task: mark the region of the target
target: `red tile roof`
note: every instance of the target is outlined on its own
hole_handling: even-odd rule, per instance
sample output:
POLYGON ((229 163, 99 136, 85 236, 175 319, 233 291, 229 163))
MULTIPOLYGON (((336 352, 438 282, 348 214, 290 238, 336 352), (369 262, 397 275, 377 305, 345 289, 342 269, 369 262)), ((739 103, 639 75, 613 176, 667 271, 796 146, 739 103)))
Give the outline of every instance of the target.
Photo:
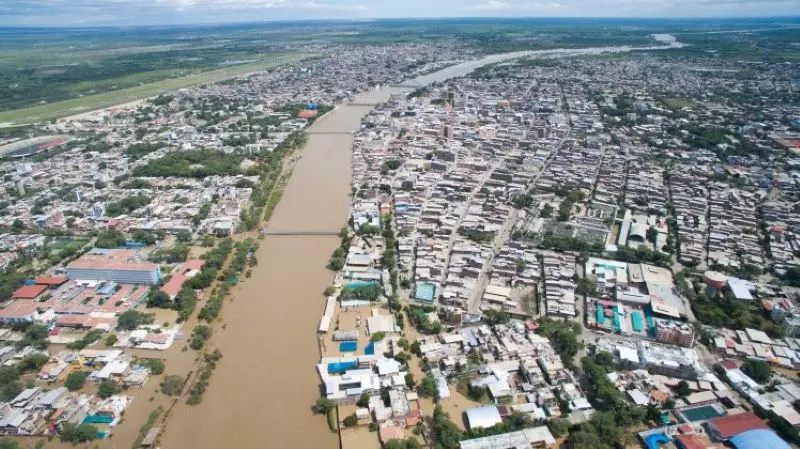
POLYGON ((150 271, 157 270, 159 266, 153 263, 133 261, 133 256, 134 252, 129 250, 123 250, 119 249, 106 252, 103 254, 86 254, 67 265, 67 269, 99 269, 116 270, 139 271, 150 271))
POLYGON ((34 299, 36 298, 47 290, 47 285, 24 285, 16 290, 13 294, 12 299, 34 299))
POLYGON ((36 279, 35 282, 36 284, 45 285, 53 287, 55 286, 59 286, 67 282, 68 278, 65 276, 52 276, 48 277, 41 277, 36 279))
POLYGON ((701 438, 696 435, 682 434, 677 437, 678 441, 680 442, 684 449, 706 449, 707 445, 701 438))
POLYGON ((186 280, 186 276, 180 273, 175 273, 170 279, 160 290, 172 298, 173 298, 178 294, 181 289, 183 284, 186 280))
POLYGON ((741 414, 729 415, 712 419, 707 422, 711 430, 722 439, 727 439, 746 431, 757 429, 769 429, 769 427, 757 416, 752 412, 746 412, 741 414))
POLYGON ((27 319, 37 310, 37 303, 30 300, 19 300, 11 303, 0 309, 0 321, 27 319))
POLYGON ((314 110, 305 110, 298 113, 298 117, 308 119, 308 118, 312 118, 316 116, 318 112, 314 110))

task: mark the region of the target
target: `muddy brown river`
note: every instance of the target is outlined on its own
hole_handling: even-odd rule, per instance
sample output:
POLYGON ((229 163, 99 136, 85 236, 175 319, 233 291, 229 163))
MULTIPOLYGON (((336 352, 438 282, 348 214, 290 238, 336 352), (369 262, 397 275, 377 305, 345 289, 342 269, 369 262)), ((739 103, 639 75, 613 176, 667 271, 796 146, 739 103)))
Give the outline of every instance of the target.
MULTIPOLYGON (((333 448, 338 446, 338 438, 329 429, 323 417, 313 415, 310 408, 319 396, 319 380, 314 367, 319 358, 316 335, 316 328, 324 306, 323 290, 333 279, 325 264, 338 243, 337 236, 266 236, 257 254, 259 264, 235 295, 235 300, 226 304, 223 313, 225 328, 217 331, 212 345, 221 349, 223 355, 200 405, 191 407, 181 403, 174 410, 160 444, 162 448, 333 448)), ((269 229, 315 231, 338 230, 345 222, 349 210, 351 134, 371 107, 344 105, 328 114, 309 129, 309 138, 282 198, 269 223, 269 229)), ((388 90, 365 93, 355 101, 360 104, 372 103, 388 97, 388 90)))

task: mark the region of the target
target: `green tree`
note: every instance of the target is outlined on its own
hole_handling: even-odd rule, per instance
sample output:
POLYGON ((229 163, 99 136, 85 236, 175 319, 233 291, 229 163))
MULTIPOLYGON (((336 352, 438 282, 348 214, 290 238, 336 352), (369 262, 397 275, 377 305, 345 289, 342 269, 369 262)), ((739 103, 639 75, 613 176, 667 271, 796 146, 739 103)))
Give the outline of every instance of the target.
POLYGON ((22 372, 37 371, 43 367, 49 360, 49 356, 41 353, 34 353, 26 356, 22 359, 18 365, 19 370, 22 372))
POLYGON ((184 378, 180 376, 176 375, 169 375, 161 382, 160 387, 162 393, 169 396, 176 396, 180 394, 183 388, 184 384, 184 378))
POLYGON ((139 364, 145 366, 149 369, 150 373, 154 375, 158 375, 162 374, 165 370, 165 365, 163 361, 159 359, 143 359, 139 360, 139 364))
POLYGON ((100 398, 105 399, 109 397, 118 393, 119 389, 118 385, 113 381, 109 379, 105 379, 100 383, 98 387, 97 394, 100 398))
POLYGON ((559 438, 564 436, 568 433, 570 425, 569 421, 565 419, 556 418, 550 419, 547 423, 547 425, 554 437, 559 438))
POLYGON ((770 379, 772 375, 772 369, 768 362, 760 360, 748 359, 743 362, 741 370, 759 384, 766 384, 770 379))
POLYGON ((173 304, 169 296, 158 288, 155 288, 150 290, 148 294, 147 301, 147 307, 156 308, 171 308, 173 304))
POLYGON ((212 327, 205 325, 197 325, 193 330, 191 339, 190 343, 190 347, 195 350, 201 350, 205 343, 210 337, 212 333, 212 327))
POLYGON ((361 394, 361 395, 356 403, 356 405, 363 408, 368 406, 369 405, 370 395, 365 392, 361 394))
POLYGON ((660 423, 661 415, 661 410, 653 404, 649 404, 646 409, 646 419, 655 423, 660 423))
POLYGON ((553 206, 548 203, 546 203, 542 208, 540 212, 540 216, 543 218, 551 218, 553 214, 554 210, 553 206))
POLYGON ((118 340, 118 339, 117 335, 112 333, 113 334, 109 334, 105 339, 104 342, 106 346, 113 346, 118 340))
POLYGON ((433 418, 435 439, 437 443, 437 448, 446 449, 456 449, 460 448, 460 442, 463 437, 463 434, 459 428, 450 419, 448 414, 444 412, 440 405, 437 405, 434 410, 433 418))
POLYGON ((435 380, 429 373, 422 380, 417 390, 419 395, 423 397, 433 398, 437 398, 437 388, 435 380))
POLYGON ((11 229, 12 233, 18 234, 22 232, 25 228, 24 224, 20 219, 16 219, 12 222, 11 229))
POLYGON ((371 341, 376 342, 383 340, 385 337, 385 333, 381 332, 375 332, 375 333, 371 335, 371 341))
POLYGON ((384 446, 385 449, 420 449, 423 447, 419 441, 415 438, 411 437, 407 439, 392 439, 386 442, 384 446))
POLYGON ((154 315, 140 312, 133 310, 128 310, 119 315, 117 323, 117 328, 124 330, 133 330, 144 324, 151 324, 154 319, 154 315))
POLYGON ((95 242, 95 246, 99 248, 116 248, 124 244, 126 240, 124 234, 116 230, 111 229, 100 233, 97 237, 95 242))
POLYGON ((646 240, 655 244, 657 240, 658 236, 658 232, 656 228, 652 226, 650 226, 646 231, 646 240))
POLYGON ((677 385, 674 390, 677 396, 683 398, 687 397, 691 394, 691 390, 688 383, 686 382, 687 381, 681 380, 677 385))
POLYGON ((98 429, 96 426, 85 424, 76 425, 71 423, 65 423, 61 425, 60 434, 61 440, 65 442, 75 443, 79 443, 91 441, 97 438, 98 429))
POLYGON ((83 388, 85 381, 87 377, 87 373, 82 371, 72 371, 67 377, 63 385, 70 391, 77 391, 83 388))
POLYGON ((17 380, 10 381, 12 382, 5 383, 0 386, 0 400, 7 401, 11 400, 21 393, 24 389, 22 384, 17 380))
POLYGON ((613 371, 615 366, 615 359, 614 355, 607 351, 600 351, 595 354, 594 359, 596 363, 604 367, 609 372, 613 371))
POLYGON ((415 380, 413 375, 411 372, 407 372, 404 378, 407 387, 409 388, 413 388, 415 384, 415 380))
POLYGON ((596 294, 596 283, 592 281, 589 277, 583 276, 585 277, 580 278, 578 282, 576 290, 579 294, 588 296, 592 296, 596 294))
POLYGON ((38 341, 45 340, 49 335, 49 331, 47 327, 43 325, 39 324, 33 324, 28 327, 25 331, 25 337, 33 341, 38 341))
POLYGON ((336 407, 336 403, 326 398, 319 398, 316 402, 312 407, 313 412, 319 414, 327 414, 336 407))
POLYGON ((510 316, 506 311, 490 309, 485 311, 485 318, 487 323, 491 325, 506 324, 510 321, 510 316))

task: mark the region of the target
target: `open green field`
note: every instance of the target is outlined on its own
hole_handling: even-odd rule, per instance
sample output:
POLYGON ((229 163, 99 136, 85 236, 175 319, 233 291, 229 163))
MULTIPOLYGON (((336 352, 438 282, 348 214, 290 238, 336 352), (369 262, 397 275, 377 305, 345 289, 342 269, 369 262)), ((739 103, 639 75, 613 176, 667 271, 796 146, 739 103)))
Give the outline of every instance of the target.
POLYGON ((15 110, 0 112, 0 127, 4 126, 46 121, 67 116, 74 115, 154 96, 163 93, 186 87, 207 83, 212 83, 284 64, 297 62, 311 56, 307 54, 292 54, 278 56, 270 60, 232 66, 221 69, 213 70, 176 78, 167 79, 138 86, 46 104, 15 110))

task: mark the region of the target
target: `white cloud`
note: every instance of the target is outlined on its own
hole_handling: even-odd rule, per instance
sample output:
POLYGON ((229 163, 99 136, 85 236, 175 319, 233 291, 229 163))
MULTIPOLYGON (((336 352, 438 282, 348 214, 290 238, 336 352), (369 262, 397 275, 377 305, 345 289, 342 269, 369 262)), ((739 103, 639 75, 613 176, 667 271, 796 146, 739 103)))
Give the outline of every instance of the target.
POLYGON ((521 12, 552 11, 564 8, 566 6, 559 2, 550 2, 546 3, 523 0, 490 0, 481 4, 469 5, 464 9, 478 11, 512 11, 521 12))
POLYGON ((24 25, 28 24, 67 25, 80 23, 117 24, 127 25, 146 24, 229 22, 336 18, 341 19, 415 17, 563 17, 716 17, 754 15, 800 15, 800 0, 0 0, 0 25, 24 25))
POLYGON ((491 0, 485 3, 470 6, 466 9, 469 9, 479 11, 495 11, 508 9, 512 7, 511 3, 505 1, 495 0, 491 0))

